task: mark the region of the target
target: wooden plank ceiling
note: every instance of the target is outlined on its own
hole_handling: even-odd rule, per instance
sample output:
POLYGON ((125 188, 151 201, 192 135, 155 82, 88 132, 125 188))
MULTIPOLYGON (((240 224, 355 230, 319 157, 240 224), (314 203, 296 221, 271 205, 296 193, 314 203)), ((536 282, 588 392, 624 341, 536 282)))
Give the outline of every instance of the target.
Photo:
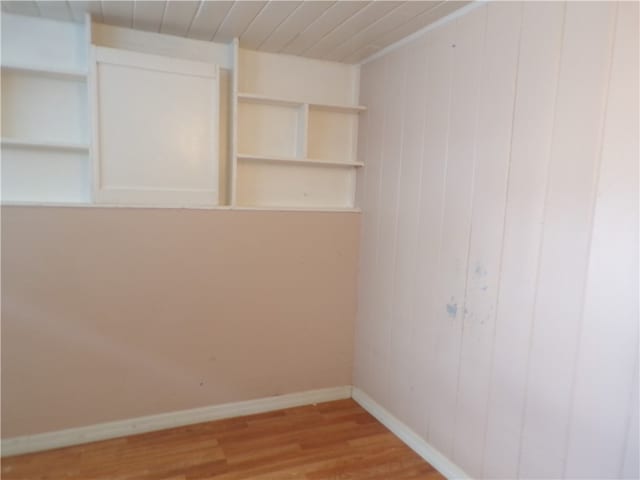
POLYGON ((239 36, 241 46, 245 48, 356 64, 365 58, 471 2, 450 0, 444 1, 331 1, 327 0, 305 1, 274 0, 268 1, 139 0, 131 1, 109 0, 97 1, 53 0, 23 1, 3 1, 2 11, 18 14, 44 17, 67 21, 83 21, 85 12, 90 12, 95 22, 203 40, 226 43, 239 36))

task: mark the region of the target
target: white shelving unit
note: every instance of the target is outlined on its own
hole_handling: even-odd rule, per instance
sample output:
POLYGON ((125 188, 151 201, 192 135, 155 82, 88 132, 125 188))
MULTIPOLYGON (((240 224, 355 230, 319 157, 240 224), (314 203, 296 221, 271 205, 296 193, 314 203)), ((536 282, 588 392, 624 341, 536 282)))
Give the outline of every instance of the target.
POLYGON ((37 199, 70 202, 86 202, 90 197, 89 180, 89 156, 86 73, 82 69, 50 68, 14 64, 2 66, 2 138, 0 142, 3 161, 3 181, 2 190, 3 200, 15 201, 37 199))
MULTIPOLYGON (((90 201, 90 156, 86 59, 77 52, 83 49, 83 27, 47 22, 42 30, 42 37, 33 42, 15 43, 3 47, 2 82, 1 136, 0 143, 3 163, 2 188, 2 202, 29 201, 80 203, 90 201)), ((28 17, 7 24, 8 28, 21 29, 21 22, 33 22, 28 17)))
MULTIPOLYGON (((11 15, 3 23, 3 37, 22 38, 25 31, 39 31, 21 42, 4 42, 2 63, 2 126, 0 137, 3 161, 2 203, 80 204, 85 205, 116 204, 120 201, 100 197, 102 189, 119 190, 141 187, 138 197, 120 200, 131 206, 144 203, 140 198, 161 181, 173 185, 167 199, 148 201, 154 205, 196 206, 205 204, 214 208, 353 211, 357 170, 364 165, 357 160, 358 115, 366 109, 358 104, 359 67, 240 49, 237 40, 231 45, 195 44, 157 34, 130 31, 92 23, 89 18, 81 25, 11 15), (133 132, 137 125, 150 123, 132 117, 116 123, 112 133, 92 130, 99 123, 95 61, 89 54, 92 47, 163 56, 170 52, 171 66, 180 74, 193 61, 220 65, 219 83, 199 92, 187 85, 173 90, 186 92, 192 100, 188 112, 201 112, 197 119, 178 119, 165 114, 166 108, 153 112, 154 101, 135 108, 132 113, 149 112, 154 122, 175 123, 160 136, 166 143, 195 151, 181 156, 169 148, 134 152, 128 147, 137 143, 118 130, 127 120, 133 122, 123 133, 133 132), (177 185, 190 170, 202 149, 196 148, 192 138, 199 129, 181 129, 189 124, 211 132, 211 144, 199 141, 218 156, 218 165, 191 177, 194 181, 177 185), (208 88, 220 93, 219 110, 204 113, 201 100, 209 95, 208 88), (197 201, 178 199, 173 192, 186 189, 209 197, 197 201), (175 165, 190 165, 189 169, 158 168, 158 159, 166 161, 180 157, 175 165), (104 167, 105 149, 121 162, 115 170, 104 167), (128 154, 147 163, 145 168, 125 159, 128 154)), ((100 84, 105 88, 113 87, 111 99, 101 101, 111 108, 128 88, 147 93, 146 87, 115 77, 115 68, 104 67, 102 73, 111 76, 100 84)), ((145 84, 158 89, 161 75, 157 69, 144 70, 145 84)), ((135 69, 141 61, 132 59, 126 67, 135 69)), ((155 147, 157 142, 146 140, 143 145, 155 147)))
MULTIPOLYGON (((271 208, 284 207, 314 209, 350 209, 354 208, 355 171, 364 165, 356 160, 358 114, 367 109, 363 106, 333 102, 343 93, 325 92, 318 94, 321 78, 309 79, 308 91, 295 91, 287 98, 277 94, 283 90, 279 80, 286 81, 285 76, 295 75, 296 71, 282 71, 280 80, 278 71, 264 71, 263 64, 253 72, 251 62, 254 55, 265 55, 249 52, 239 63, 236 73, 239 85, 254 87, 255 91, 236 91, 233 99, 237 117, 234 125, 236 144, 232 160, 235 174, 232 179, 233 207, 271 208), (243 80, 243 75, 251 75, 250 81, 243 80), (318 101, 322 95, 327 102, 318 101), (273 90, 274 96, 264 93, 273 90)), ((299 67, 304 67, 302 59, 298 59, 299 67)), ((237 56, 242 57, 245 52, 240 51, 237 56)))

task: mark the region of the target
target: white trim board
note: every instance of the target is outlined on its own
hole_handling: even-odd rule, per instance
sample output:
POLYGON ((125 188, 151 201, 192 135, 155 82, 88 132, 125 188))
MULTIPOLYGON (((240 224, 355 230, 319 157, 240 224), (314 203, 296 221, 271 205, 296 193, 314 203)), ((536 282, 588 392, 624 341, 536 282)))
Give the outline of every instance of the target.
POLYGON ((406 425, 398 419, 364 392, 356 387, 352 387, 352 398, 406 444, 410 448, 424 459, 449 480, 456 479, 469 479, 473 478, 465 472, 444 455, 428 443, 406 425))
POLYGON ((205 407, 110 422, 52 432, 6 439, 1 441, 1 456, 7 456, 35 452, 114 438, 221 419, 254 414, 311 404, 350 398, 352 386, 341 386, 264 398, 205 407))
POLYGON ((358 63, 361 66, 389 53, 411 42, 430 31, 468 13, 473 10, 486 4, 490 0, 473 0, 470 4, 458 9, 415 32, 391 44, 379 51, 374 53, 358 63))

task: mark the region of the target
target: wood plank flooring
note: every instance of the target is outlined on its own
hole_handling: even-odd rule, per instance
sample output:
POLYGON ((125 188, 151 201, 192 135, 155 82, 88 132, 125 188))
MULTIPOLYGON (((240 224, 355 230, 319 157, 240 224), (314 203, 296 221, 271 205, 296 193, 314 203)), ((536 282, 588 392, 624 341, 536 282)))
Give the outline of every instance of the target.
POLYGON ((2 480, 42 480, 46 479, 119 480, 239 480, 243 479, 262 480, 440 480, 444 478, 355 402, 349 399, 170 429, 32 454, 2 458, 2 480))

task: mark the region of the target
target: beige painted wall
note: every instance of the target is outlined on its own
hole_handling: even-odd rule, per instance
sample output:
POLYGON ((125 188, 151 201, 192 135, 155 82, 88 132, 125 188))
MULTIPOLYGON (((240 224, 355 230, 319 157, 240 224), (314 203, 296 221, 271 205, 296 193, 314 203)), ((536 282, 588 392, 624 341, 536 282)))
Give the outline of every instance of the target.
POLYGON ((475 478, 638 478, 638 58, 638 2, 489 2, 362 67, 361 102, 370 108, 361 116, 359 154, 366 167, 359 173, 358 198, 363 209, 360 284, 353 382, 475 478))
POLYGON ((276 212, 109 208, 2 207, 2 437, 7 438, 139 416, 347 384, 351 383, 352 352, 359 214, 353 213, 276 212))

